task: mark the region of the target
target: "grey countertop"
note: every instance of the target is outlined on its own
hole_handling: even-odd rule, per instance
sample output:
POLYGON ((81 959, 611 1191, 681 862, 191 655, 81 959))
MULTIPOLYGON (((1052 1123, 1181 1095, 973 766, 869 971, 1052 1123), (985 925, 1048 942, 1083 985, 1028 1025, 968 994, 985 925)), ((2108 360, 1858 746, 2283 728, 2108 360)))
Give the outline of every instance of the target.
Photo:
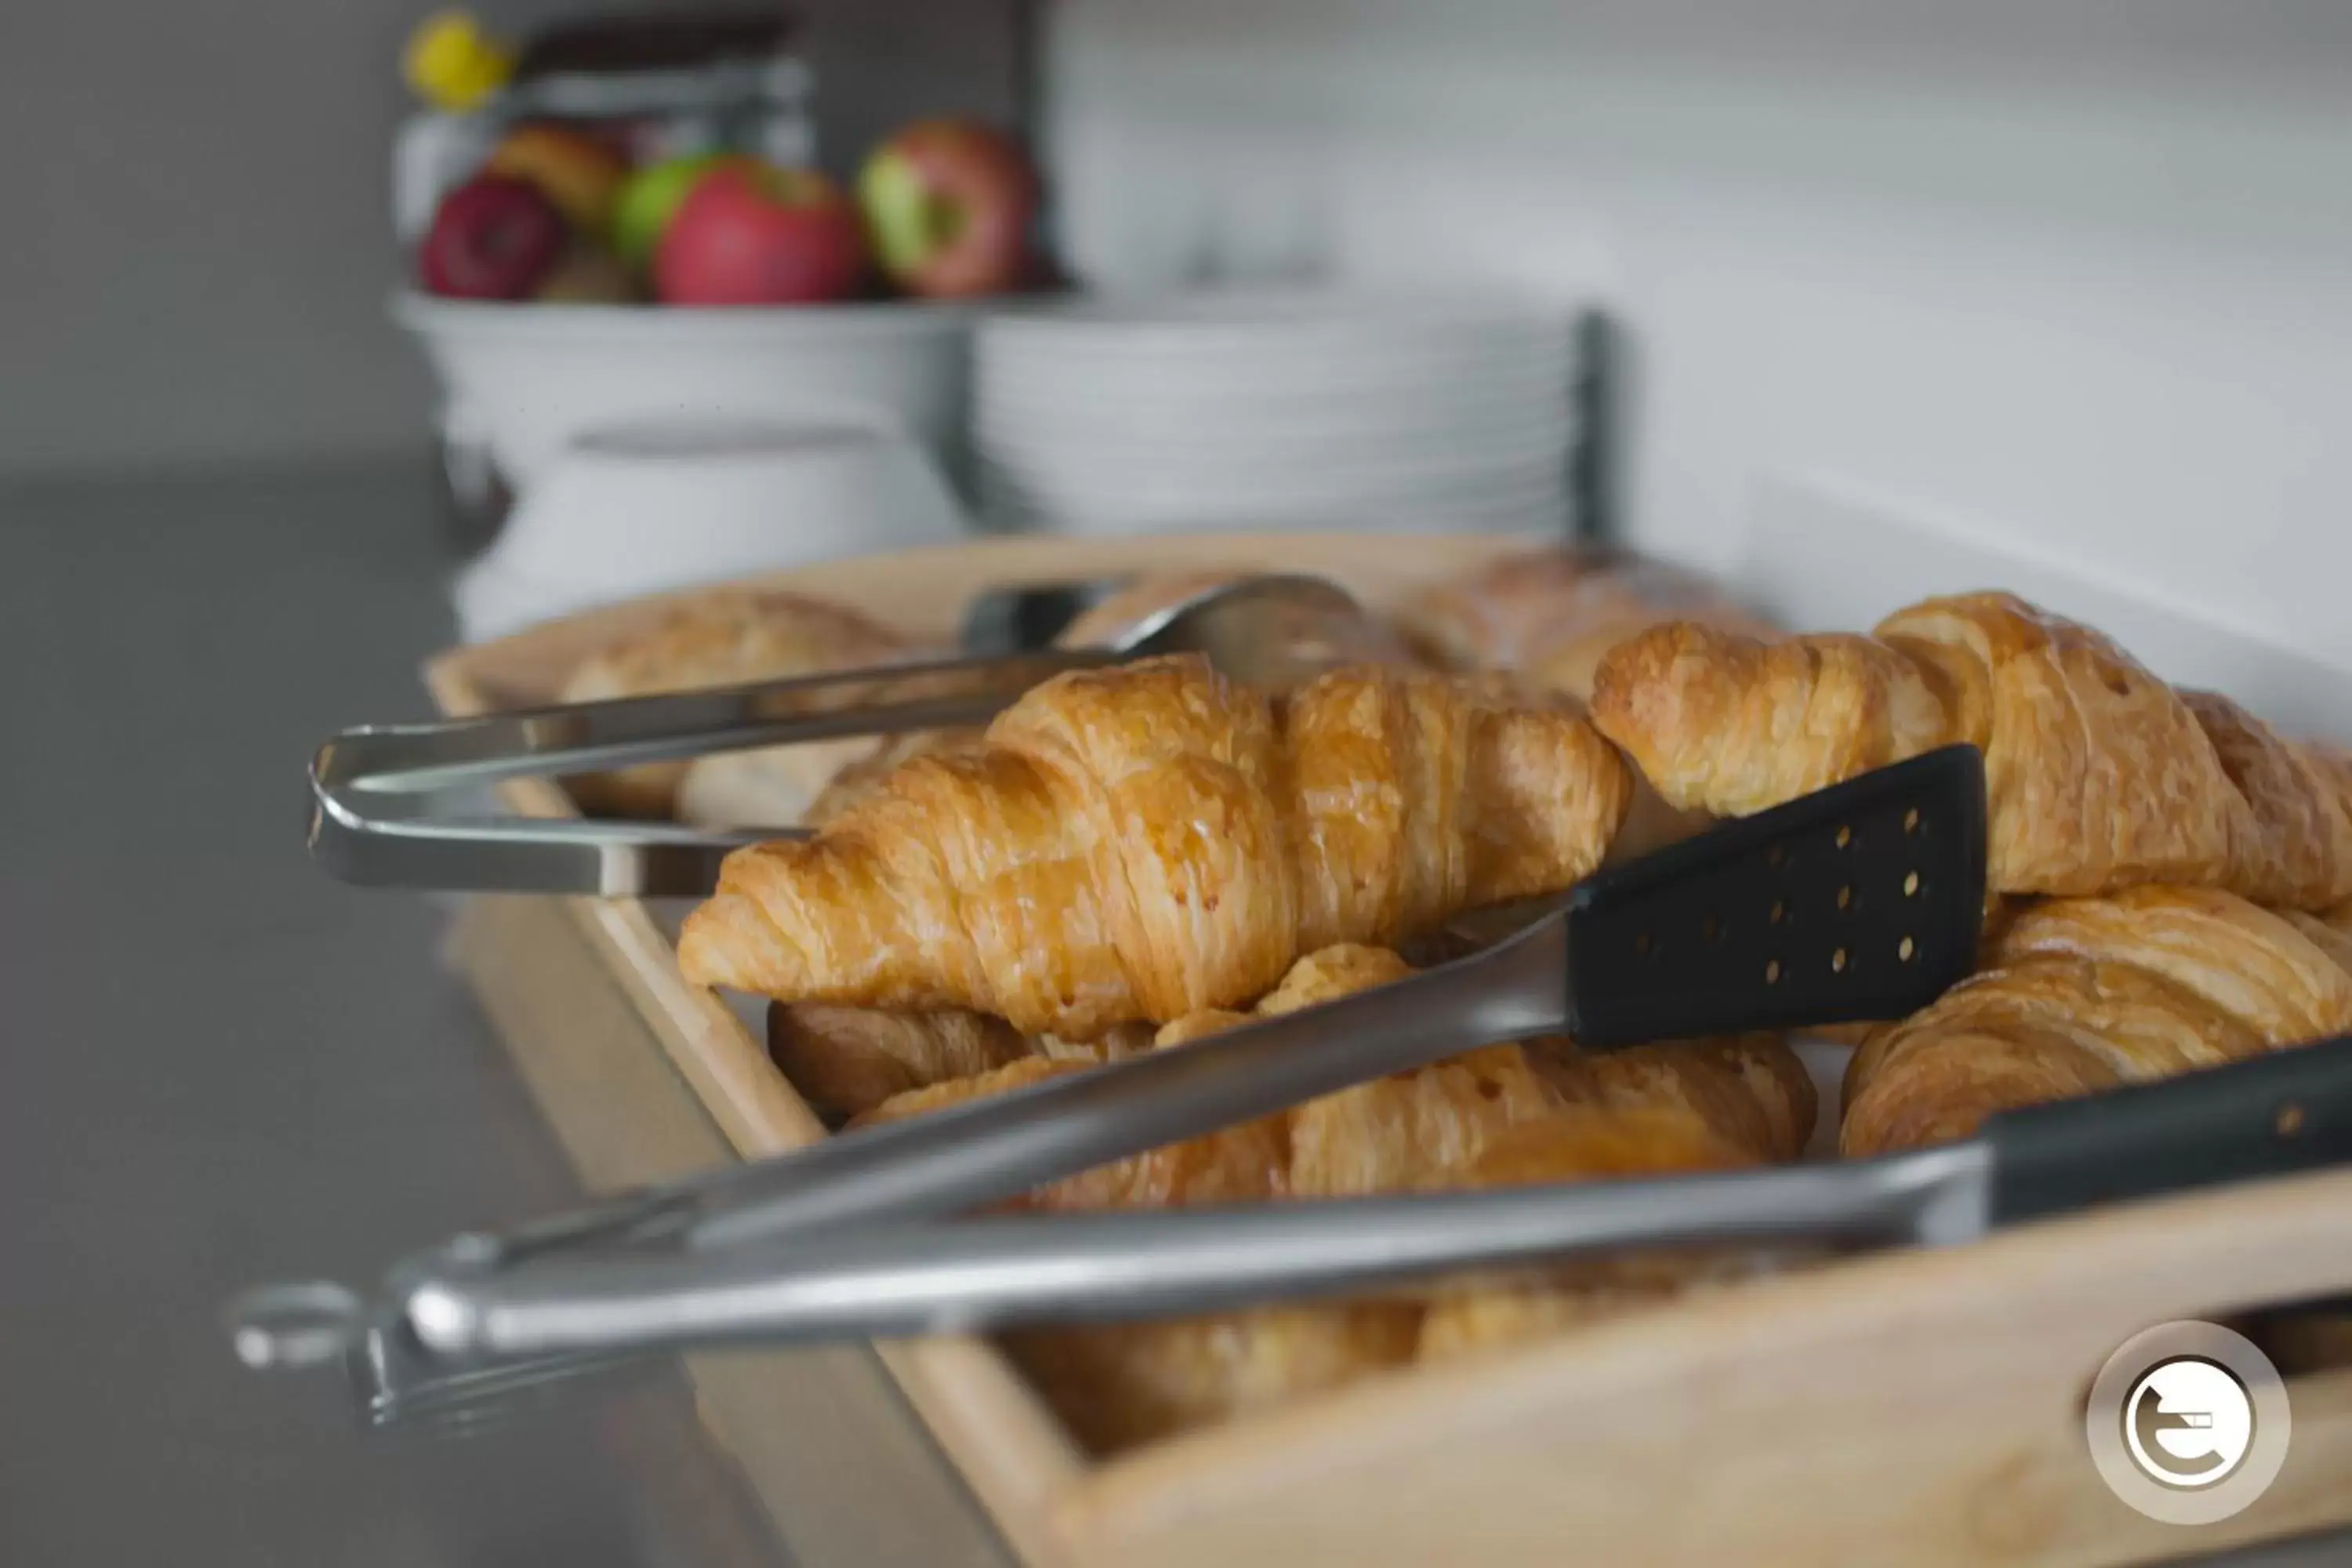
POLYGON ((705 1445, 677 1384, 459 1440, 363 1434, 333 1381, 266 1382, 237 1366, 215 1320, 218 1304, 240 1287, 283 1275, 365 1278, 394 1254, 479 1222, 511 1221, 566 1202, 576 1191, 562 1159, 471 1002, 436 958, 442 911, 423 899, 356 893, 314 873, 302 851, 303 761, 329 730, 366 718, 425 717, 416 660, 451 637, 443 580, 455 563, 437 533, 423 461, 277 476, 0 490, 0 1561, 12 1564, 646 1564, 772 1562, 724 1464, 705 1445))
MULTIPOLYGON (((459 1439, 362 1433, 332 1383, 262 1381, 236 1365, 215 1319, 220 1302, 250 1282, 294 1275, 365 1279, 390 1256, 474 1224, 509 1222, 565 1203, 574 1184, 498 1044, 436 954, 442 913, 429 900, 338 888, 305 863, 301 763, 324 733, 358 720, 425 716, 416 661, 450 637, 444 581, 457 562, 436 532, 428 472, 422 461, 284 475, 0 489, 0 1563, 11 1564, 563 1564, 760 1568, 782 1554, 675 1381, 459 1439)), ((2343 1540, 2244 1556, 2265 1568, 2352 1560, 2343 1540)))

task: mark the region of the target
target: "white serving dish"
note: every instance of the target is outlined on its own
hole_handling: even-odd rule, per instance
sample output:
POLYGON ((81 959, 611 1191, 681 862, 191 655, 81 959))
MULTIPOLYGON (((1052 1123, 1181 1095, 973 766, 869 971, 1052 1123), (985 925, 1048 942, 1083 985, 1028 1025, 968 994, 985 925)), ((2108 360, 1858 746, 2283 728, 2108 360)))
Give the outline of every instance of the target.
POLYGON ((571 438, 615 420, 654 416, 800 423, 888 418, 917 438, 950 476, 963 471, 970 314, 958 307, 907 302, 830 306, 724 309, 460 301, 404 291, 392 301, 393 318, 419 340, 442 385, 442 429, 453 442, 486 447, 509 486, 526 491, 571 438))
POLYGON ((454 590, 461 627, 468 641, 503 636, 537 622, 640 595, 880 552, 951 544, 966 537, 969 522, 935 464, 892 420, 793 425, 662 416, 600 426, 568 441, 525 491, 496 543, 461 576, 454 590))

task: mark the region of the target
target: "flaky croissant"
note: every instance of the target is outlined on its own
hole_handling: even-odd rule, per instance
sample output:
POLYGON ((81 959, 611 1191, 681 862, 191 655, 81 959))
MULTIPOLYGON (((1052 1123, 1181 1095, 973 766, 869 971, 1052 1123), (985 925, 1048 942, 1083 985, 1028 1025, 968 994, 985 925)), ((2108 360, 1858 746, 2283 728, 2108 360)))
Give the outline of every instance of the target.
MULTIPOLYGON (((1755 1278, 1784 1261, 1770 1255, 1731 1249, 1636 1252, 1588 1259, 1543 1270, 1534 1279, 1459 1281, 1440 1289, 1423 1319, 1416 1346, 1419 1359, 1433 1361, 1619 1317, 1702 1289, 1755 1278)), ((1726 1142, 1699 1117, 1669 1104, 1600 1111, 1581 1110, 1517 1125, 1491 1142, 1473 1162, 1444 1173, 1442 1185, 1483 1188, 1736 1169, 1756 1163, 1753 1153, 1726 1142)))
POLYGON ((1000 1016, 1023 1031, 1084 1039, 1118 1024, 1246 1002, 1275 984, 1300 953, 1338 942, 1391 942, 1465 908, 1569 886, 1598 865, 1624 813, 1631 778, 1622 758, 1580 718, 1539 708, 1519 708, 1443 677, 1366 668, 1338 670, 1277 698, 1220 677, 1197 657, 1179 656, 1054 678, 997 717, 978 749, 915 759, 808 842, 759 844, 729 857, 717 895, 687 921, 678 953, 689 979, 775 997, 915 1010, 960 1005, 1000 1016))
MULTIPOLYGON (((1688 1051, 1687 1071, 1633 1071, 1577 1095, 1556 1092, 1548 1073, 1623 1058, 1579 1058, 1566 1046, 1545 1047, 1542 1067, 1517 1046, 1496 1047, 1307 1103, 1287 1113, 1147 1152, 1054 1184, 1012 1206, 1053 1209, 1163 1206, 1717 1168, 1762 1158, 1742 1138, 1785 1145, 1780 1121, 1810 1121, 1810 1081, 1776 1039, 1758 1038, 1651 1049, 1688 1051), (1762 1103, 1747 1116, 1723 1114, 1724 1100, 1748 1090, 1762 1103), (1804 1111, 1780 1105, 1791 1072, 1807 1100, 1804 1111), (1712 1075, 1713 1092, 1690 1092, 1712 1075), (1499 1108, 1486 1086, 1502 1084, 1499 1108)), ((1423 1328, 1423 1295, 1341 1303, 1286 1305, 1166 1321, 1026 1331, 1003 1336, 1006 1351, 1089 1447, 1108 1449, 1150 1440, 1408 1362, 1627 1310, 1727 1272, 1719 1260, 1623 1258, 1506 1284, 1457 1283, 1435 1289, 1436 1340, 1423 1328)), ((1345 943, 1307 955, 1249 1013, 1205 1009, 1163 1026, 1157 1048, 1174 1049, 1226 1027, 1334 999, 1412 973, 1389 951, 1345 943)), ((892 1099, 865 1121, 890 1121, 1081 1069, 1034 1058, 892 1099)))
POLYGON ((899 1095, 956 1079, 972 1079, 1032 1057, 1091 1065, 1116 1060, 1150 1047, 1153 1032, 1148 1025, 1120 1026, 1091 1042, 1066 1042, 1049 1036, 1024 1036, 1001 1019, 965 1009, 906 1014, 812 1003, 773 1003, 768 1012, 769 1057, 819 1116, 830 1121, 861 1116, 899 1095))
MULTIPOLYGON (((715 687, 903 660, 917 656, 908 640, 846 605, 799 593, 750 588, 718 588, 698 595, 641 630, 593 652, 575 668, 560 691, 561 701, 579 702, 715 687)), ((669 816, 694 763, 650 763, 572 781, 572 793, 593 810, 642 816, 669 816)), ((740 768, 745 756, 763 757, 779 773, 768 797, 806 802, 835 768, 871 742, 851 740, 790 748, 765 753, 730 753, 725 768, 740 768)), ((769 813, 767 820, 782 826, 797 820, 798 810, 788 805, 769 813)))
POLYGON ((1543 685, 1590 701, 1598 665, 1612 647, 1648 626, 1672 620, 1692 620, 1731 631, 1763 633, 1769 625, 1706 579, 1678 566, 1611 549, 1572 545, 1510 552, 1426 592, 1408 605, 1402 619, 1407 630, 1449 668, 1517 670, 1543 685))
POLYGON ((1911 1018, 1874 1032, 1850 1064, 1840 1142, 1845 1153, 1861 1156, 1968 1136, 1991 1112, 2179 1074, 2352 1029, 2352 942, 2312 915, 2268 911, 2221 889, 2143 886, 2101 899, 2052 900, 2017 910, 1991 940, 1989 966, 1911 1018))
POLYGON ((2102 635, 2000 593, 1928 600, 1886 617, 1870 637, 1810 636, 1770 641, 1685 623, 1656 627, 1616 647, 1597 676, 1592 716, 1673 805, 1742 816, 1946 743, 1970 742, 1984 751, 1990 816, 1990 880, 1998 892, 2088 896, 2147 881, 2225 887, 2249 897, 2320 907, 2352 896, 2352 774, 2329 753, 2284 741, 2222 699, 2175 691, 2102 635))
MULTIPOLYGON (((1466 1169, 1514 1128, 1566 1114, 1571 1121, 1665 1110, 1689 1121, 1710 1140, 1755 1163, 1794 1159, 1812 1134, 1816 1099, 1807 1069, 1777 1035, 1756 1036, 1666 1042, 1612 1053, 1585 1053, 1564 1037, 1476 1048, 1436 1064, 1351 1087, 1297 1107, 1289 1117, 1290 1190, 1298 1196, 1340 1196, 1406 1190, 1439 1173, 1466 1169)), ((1277 1016, 1403 978, 1412 972, 1396 953, 1383 949, 1343 943, 1303 957, 1248 1016, 1213 1008, 1173 1021, 1160 1030, 1158 1048, 1168 1048, 1258 1018, 1277 1016)))

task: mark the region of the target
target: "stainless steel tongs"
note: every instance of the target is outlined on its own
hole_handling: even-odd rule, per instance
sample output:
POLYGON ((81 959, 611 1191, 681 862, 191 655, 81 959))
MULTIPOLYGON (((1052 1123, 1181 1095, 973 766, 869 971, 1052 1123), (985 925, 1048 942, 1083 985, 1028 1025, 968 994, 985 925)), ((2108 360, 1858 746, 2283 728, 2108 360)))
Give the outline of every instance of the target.
POLYGON ((1197 651, 1238 678, 1277 684, 1322 666, 1364 615, 1346 592, 1320 578, 1270 574, 1213 586, 1144 617, 1104 646, 903 666, 407 725, 367 726, 341 732, 320 749, 310 765, 311 855, 339 879, 358 883, 446 889, 655 896, 709 894, 724 855, 748 843, 796 834, 794 827, 715 831, 670 824, 433 814, 431 796, 520 775, 575 773, 768 745, 981 724, 1049 675, 1164 653, 1197 651))
POLYGON ((397 1329, 415 1352, 445 1370, 582 1352, 611 1356, 751 1341, 788 1343, 1166 1316, 1238 1309, 1280 1299, 1381 1293, 1459 1270, 1517 1270, 1625 1247, 1944 1245, 1974 1239, 1991 1229, 2107 1203, 2352 1162, 2352 1037, 2167 1080, 1994 1115, 1970 1141, 1867 1160, 1671 1178, 1217 1208, 898 1224, 858 1234, 826 1232, 726 1248, 686 1266, 661 1257, 594 1252, 487 1277, 427 1271, 409 1279, 397 1329))
MULTIPOLYGON (((826 1141, 794 1155, 666 1185, 502 1237, 467 1236, 394 1268, 373 1301, 320 1286, 256 1300, 239 1328, 251 1358, 269 1362, 352 1349, 381 1409, 444 1373, 474 1388, 499 1383, 501 1360, 526 1342, 613 1350, 768 1331, 784 1298, 826 1285, 762 1286, 813 1237, 966 1213, 1094 1165, 1281 1110, 1307 1100, 1489 1043, 1564 1032, 1598 1049, 1663 1038, 1904 1016, 1971 970, 1981 921, 1986 847, 1981 757, 1965 746, 1930 753, 1733 824, 1592 877, 1522 931, 1493 947, 1377 990, 992 1099, 826 1141), (595 1302, 628 1301, 626 1331, 595 1302)), ((1696 1209, 1634 1206, 1601 1219, 1589 1236, 1620 1243, 1670 1234, 1746 1235, 1887 1222, 1889 1195, 1850 1175, 1813 1173, 1687 1189, 1696 1209)), ((1267 1263, 1301 1238, 1283 1220, 1234 1215, 1230 1234, 1267 1263)), ((1370 1209, 1372 1226, 1407 1213, 1370 1209)), ((1370 1229, 1346 1245, 1380 1249, 1370 1229)))

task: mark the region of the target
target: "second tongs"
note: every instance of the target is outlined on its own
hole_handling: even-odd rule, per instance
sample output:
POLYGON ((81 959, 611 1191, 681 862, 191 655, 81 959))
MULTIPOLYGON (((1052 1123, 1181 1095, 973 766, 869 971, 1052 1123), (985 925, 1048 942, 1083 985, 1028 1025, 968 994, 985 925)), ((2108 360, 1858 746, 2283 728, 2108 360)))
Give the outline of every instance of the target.
POLYGON ((367 1335, 416 1344, 418 1311, 441 1311, 541 1266, 633 1257, 691 1278, 743 1245, 860 1225, 966 1214, 1079 1171, 1277 1112, 1317 1097, 1492 1043, 1563 1033, 1597 1050, 1668 1038, 1901 1017, 1926 1005, 1973 969, 1983 915, 1986 852, 1983 762, 1974 748, 1955 747, 1921 756, 1736 822, 1587 879, 1549 913, 1496 946, 1369 992, 929 1115, 844 1135, 788 1156, 695 1178, 499 1237, 469 1235, 394 1268, 373 1303, 352 1300, 324 1340, 367 1335))
POLYGON ((1277 686, 1319 668, 1360 628, 1365 611, 1340 587, 1314 576, 1266 574, 1218 584, 1143 617, 1104 646, 883 668, 411 724, 365 726, 340 732, 318 750, 310 767, 311 809, 308 837, 312 858, 343 881, 448 890, 574 893, 622 897, 705 896, 713 889, 723 857, 748 843, 800 834, 790 826, 720 832, 670 823, 440 815, 429 809, 431 796, 521 776, 573 774, 755 747, 968 726, 983 722, 1050 675, 1165 653, 1197 652, 1234 679, 1277 686))

